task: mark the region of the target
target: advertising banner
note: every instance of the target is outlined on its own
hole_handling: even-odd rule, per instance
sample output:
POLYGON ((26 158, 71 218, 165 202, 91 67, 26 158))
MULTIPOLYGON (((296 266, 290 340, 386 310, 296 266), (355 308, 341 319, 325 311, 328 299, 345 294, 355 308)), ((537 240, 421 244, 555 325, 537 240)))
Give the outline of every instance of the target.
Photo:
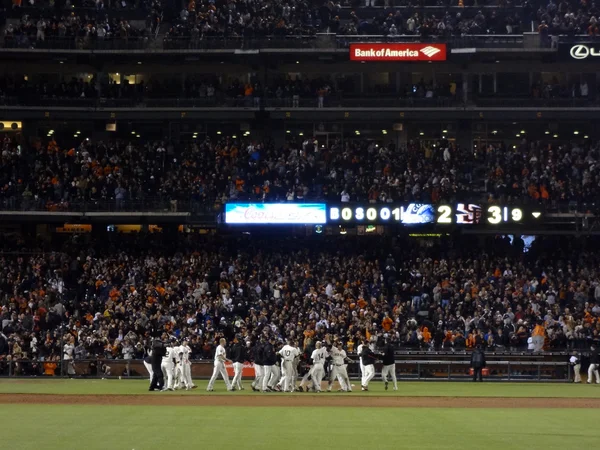
POLYGON ((307 224, 325 224, 327 220, 327 208, 325 203, 229 203, 225 205, 225 224, 296 224, 300 225, 307 224))
POLYGON ((560 44, 559 48, 559 52, 561 59, 573 62, 579 61, 584 62, 600 63, 600 43, 596 44, 588 43, 581 43, 577 44, 560 44))
MULTIPOLYGON (((250 362, 245 362, 243 366, 242 373, 242 377, 247 378, 253 378, 255 377, 255 373, 254 364, 250 362)), ((228 362, 225 365, 226 370, 229 377, 233 377, 235 372, 234 371, 233 364, 228 362)))
POLYGON ((357 61, 444 61, 447 59, 447 51, 446 44, 428 44, 424 43, 414 44, 382 43, 359 43, 355 44, 350 44, 350 60, 357 61))

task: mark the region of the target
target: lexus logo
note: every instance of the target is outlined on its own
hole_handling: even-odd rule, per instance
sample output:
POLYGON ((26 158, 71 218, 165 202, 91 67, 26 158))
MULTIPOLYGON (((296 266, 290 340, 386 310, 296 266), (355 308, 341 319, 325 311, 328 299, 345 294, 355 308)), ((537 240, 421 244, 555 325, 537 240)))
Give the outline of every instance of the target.
POLYGON ((596 57, 600 57, 600 51, 596 50, 592 47, 585 45, 573 45, 570 50, 570 54, 573 59, 579 60, 588 58, 589 56, 596 57))

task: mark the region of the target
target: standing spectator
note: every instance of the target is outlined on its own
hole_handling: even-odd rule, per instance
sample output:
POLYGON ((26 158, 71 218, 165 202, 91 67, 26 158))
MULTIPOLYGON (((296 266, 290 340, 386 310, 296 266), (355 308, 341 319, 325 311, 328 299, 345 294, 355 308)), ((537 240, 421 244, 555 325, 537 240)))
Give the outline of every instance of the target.
POLYGON ((474 383, 478 379, 482 382, 482 369, 486 367, 486 361, 485 354, 483 350, 481 345, 477 345, 477 348, 473 352, 471 358, 471 367, 473 371, 473 379, 474 383))

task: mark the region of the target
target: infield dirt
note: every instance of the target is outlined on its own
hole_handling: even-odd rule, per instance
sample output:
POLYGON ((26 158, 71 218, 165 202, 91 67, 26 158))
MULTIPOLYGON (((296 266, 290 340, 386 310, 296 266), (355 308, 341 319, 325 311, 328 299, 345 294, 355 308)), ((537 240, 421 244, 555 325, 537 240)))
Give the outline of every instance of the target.
POLYGON ((213 394, 200 396, 172 395, 157 392, 156 395, 65 395, 43 394, 0 394, 0 404, 34 404, 57 405, 90 405, 159 406, 163 405, 174 406, 232 406, 255 407, 287 407, 292 406, 311 407, 387 407, 412 408, 416 407, 443 408, 600 408, 600 399, 538 398, 502 398, 480 397, 404 397, 372 396, 366 397, 337 395, 324 393, 318 394, 283 395, 271 393, 253 396, 242 396, 213 394))

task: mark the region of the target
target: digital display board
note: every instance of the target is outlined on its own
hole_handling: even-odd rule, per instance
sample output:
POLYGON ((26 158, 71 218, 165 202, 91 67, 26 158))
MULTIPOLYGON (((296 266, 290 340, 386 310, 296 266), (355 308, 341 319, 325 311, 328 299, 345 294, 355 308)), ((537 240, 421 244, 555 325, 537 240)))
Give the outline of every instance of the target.
POLYGON ((325 203, 229 203, 225 205, 225 223, 228 224, 300 224, 323 225, 327 223, 327 208, 325 203))
POLYGON ((542 212, 537 210, 528 210, 515 206, 485 205, 470 203, 443 204, 438 205, 412 203, 407 205, 385 204, 365 204, 329 205, 327 212, 327 224, 399 224, 411 226, 430 224, 439 225, 455 225, 467 227, 475 225, 485 225, 492 226, 496 225, 541 222, 542 212))

